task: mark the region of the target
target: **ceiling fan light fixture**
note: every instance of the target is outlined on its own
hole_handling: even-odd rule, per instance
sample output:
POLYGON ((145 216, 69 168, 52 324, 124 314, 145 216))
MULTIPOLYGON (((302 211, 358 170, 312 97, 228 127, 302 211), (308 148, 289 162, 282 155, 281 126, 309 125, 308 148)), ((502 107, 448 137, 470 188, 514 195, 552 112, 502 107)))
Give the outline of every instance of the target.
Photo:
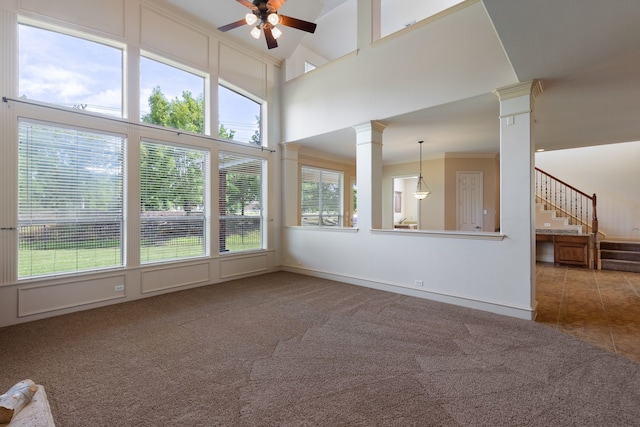
POLYGON ((272 13, 268 15, 267 20, 272 26, 273 26, 277 25, 280 21, 279 15, 276 13, 272 13))
POLYGON ((252 25, 257 22, 258 18, 254 13, 250 12, 245 15, 245 20, 248 25, 252 25))
POLYGON ((317 24, 288 16, 278 14, 278 10, 286 0, 235 0, 251 11, 244 15, 243 19, 218 27, 218 31, 226 32, 245 25, 246 24, 253 28, 250 31, 251 36, 256 39, 261 38, 260 33, 264 32, 266 42, 268 49, 278 48, 277 38, 282 35, 282 31, 276 29, 276 25, 280 25, 311 33, 315 32, 317 24))
POLYGON ((274 39, 278 39, 282 34, 281 30, 276 27, 272 27, 271 32, 272 30, 272 34, 274 38, 274 39))

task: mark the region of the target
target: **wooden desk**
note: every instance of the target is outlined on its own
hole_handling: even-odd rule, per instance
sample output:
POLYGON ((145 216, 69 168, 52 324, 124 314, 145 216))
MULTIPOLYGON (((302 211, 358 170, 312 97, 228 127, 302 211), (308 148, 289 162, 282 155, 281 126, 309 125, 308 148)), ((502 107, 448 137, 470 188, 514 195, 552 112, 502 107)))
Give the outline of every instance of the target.
POLYGON ((536 242, 553 242, 554 246, 554 263, 561 264, 575 265, 585 267, 589 267, 591 242, 592 236, 588 234, 570 235, 572 234, 554 234, 550 233, 540 234, 536 233, 536 242))

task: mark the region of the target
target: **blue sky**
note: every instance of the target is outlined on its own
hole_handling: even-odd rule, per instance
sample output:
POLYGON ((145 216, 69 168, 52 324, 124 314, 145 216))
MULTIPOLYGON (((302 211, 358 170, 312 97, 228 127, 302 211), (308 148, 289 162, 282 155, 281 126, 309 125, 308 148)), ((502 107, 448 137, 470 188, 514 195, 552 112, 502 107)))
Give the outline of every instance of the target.
MULTIPOLYGON (((117 116, 122 115, 122 77, 123 51, 118 48, 20 24, 19 89, 19 96, 25 96, 30 99, 72 107, 86 104, 86 110, 117 116)), ((182 91, 190 91, 195 98, 204 93, 204 78, 144 57, 141 62, 140 108, 142 116, 148 112, 148 99, 153 89, 159 86, 167 99, 182 98, 182 91)), ((227 90, 220 90, 219 95, 220 115, 219 119, 226 127, 236 130, 236 140, 247 141, 254 134, 255 117, 260 111, 259 105, 247 98, 227 90)))

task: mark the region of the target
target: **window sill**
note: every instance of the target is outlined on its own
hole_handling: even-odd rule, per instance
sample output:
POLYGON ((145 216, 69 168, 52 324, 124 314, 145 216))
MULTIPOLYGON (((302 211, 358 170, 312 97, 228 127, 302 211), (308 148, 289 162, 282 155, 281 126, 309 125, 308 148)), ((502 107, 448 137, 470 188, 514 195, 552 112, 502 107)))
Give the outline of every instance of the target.
POLYGON ((384 234, 407 235, 442 238, 465 239, 487 240, 498 241, 504 240, 505 235, 493 232, 465 232, 461 231, 429 230, 401 229, 373 229, 370 231, 374 234, 384 234))
POLYGON ((341 232, 352 233, 356 233, 360 230, 358 228, 350 227, 332 227, 324 226, 326 227, 312 226, 285 226, 286 229, 307 230, 313 231, 330 232, 341 232))

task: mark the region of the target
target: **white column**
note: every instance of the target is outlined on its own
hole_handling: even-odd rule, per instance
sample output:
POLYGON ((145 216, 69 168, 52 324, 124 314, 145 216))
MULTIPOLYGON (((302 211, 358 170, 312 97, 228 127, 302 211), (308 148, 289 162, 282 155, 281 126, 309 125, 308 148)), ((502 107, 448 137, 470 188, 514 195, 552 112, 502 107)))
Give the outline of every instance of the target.
POLYGON ((380 122, 372 121, 354 126, 356 133, 356 174, 358 194, 358 203, 357 207, 358 217, 357 227, 365 230, 382 228, 382 133, 386 126, 380 122))
POLYGON ((381 11, 381 0, 371 0, 371 41, 374 42, 381 38, 381 22, 382 18, 381 11))
POLYGON ((293 143, 281 143, 282 177, 283 186, 282 191, 282 200, 283 224, 286 226, 294 226, 299 225, 300 210, 299 177, 299 153, 300 145, 293 143))
POLYGON ((363 50, 368 50, 372 42, 372 38, 377 33, 379 36, 379 25, 374 24, 374 19, 379 19, 379 13, 377 17, 374 16, 374 4, 379 2, 379 0, 357 0, 357 47, 358 51, 363 50))
POLYGON ((530 299, 533 308, 535 299, 535 218, 533 194, 534 188, 534 144, 532 136, 534 98, 543 90, 540 81, 532 81, 498 89, 494 92, 500 100, 500 141, 501 149, 500 170, 501 192, 501 233, 517 244, 518 248, 525 248, 518 251, 516 265, 509 266, 526 275, 530 285, 530 299))

